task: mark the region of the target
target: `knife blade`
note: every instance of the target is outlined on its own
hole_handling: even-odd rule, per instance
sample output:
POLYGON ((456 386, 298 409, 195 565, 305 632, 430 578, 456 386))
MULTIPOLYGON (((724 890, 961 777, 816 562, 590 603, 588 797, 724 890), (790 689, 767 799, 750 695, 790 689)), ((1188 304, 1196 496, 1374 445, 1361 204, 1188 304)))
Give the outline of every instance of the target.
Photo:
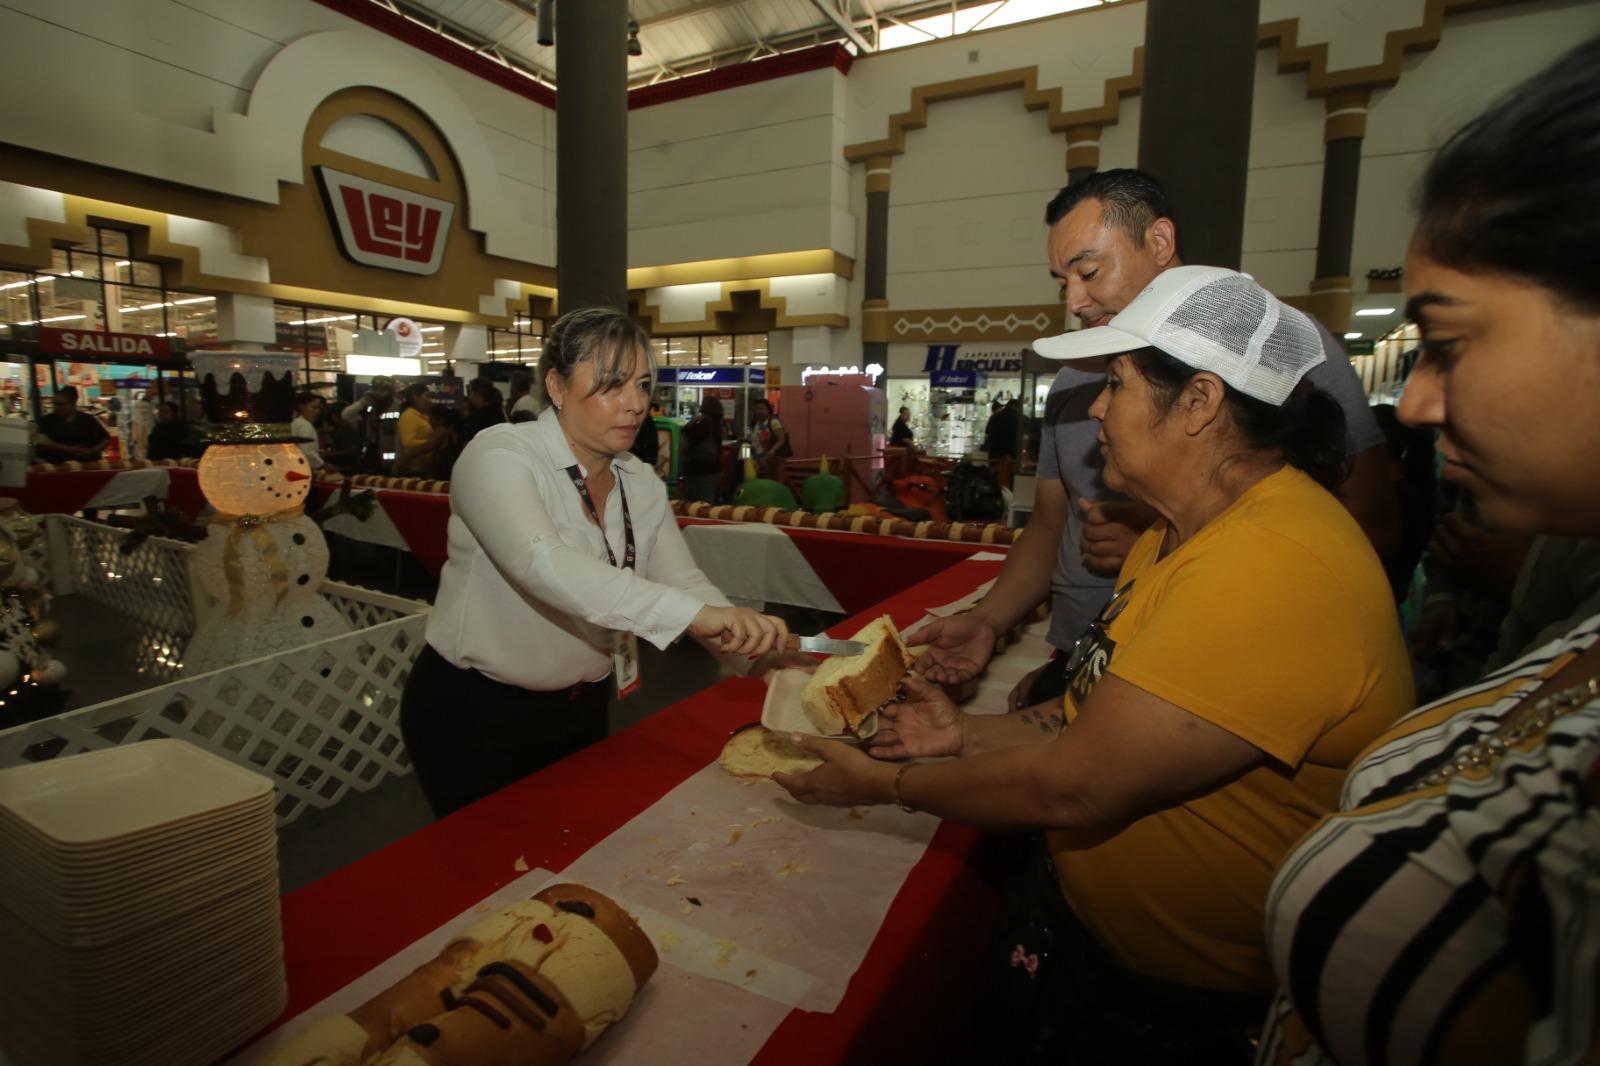
POLYGON ((800 636, 791 634, 786 643, 787 650, 833 655, 857 655, 866 651, 868 647, 864 643, 830 638, 824 635, 810 636, 800 636))

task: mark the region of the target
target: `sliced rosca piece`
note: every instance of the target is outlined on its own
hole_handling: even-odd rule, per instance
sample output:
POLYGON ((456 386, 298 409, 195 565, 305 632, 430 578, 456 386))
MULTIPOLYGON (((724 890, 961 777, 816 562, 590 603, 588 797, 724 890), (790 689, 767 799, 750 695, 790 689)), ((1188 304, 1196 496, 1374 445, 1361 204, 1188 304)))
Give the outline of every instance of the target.
POLYGON ((799 773, 814 769, 822 764, 822 759, 807 754, 792 744, 787 737, 774 733, 757 722, 738 729, 724 746, 718 761, 724 769, 734 776, 768 778, 773 772, 799 773))
POLYGON ((915 659, 907 648, 889 616, 883 615, 848 639, 867 645, 867 651, 855 656, 835 656, 822 661, 802 693, 802 707, 814 726, 823 735, 855 734, 865 719, 896 697, 898 690, 915 659))

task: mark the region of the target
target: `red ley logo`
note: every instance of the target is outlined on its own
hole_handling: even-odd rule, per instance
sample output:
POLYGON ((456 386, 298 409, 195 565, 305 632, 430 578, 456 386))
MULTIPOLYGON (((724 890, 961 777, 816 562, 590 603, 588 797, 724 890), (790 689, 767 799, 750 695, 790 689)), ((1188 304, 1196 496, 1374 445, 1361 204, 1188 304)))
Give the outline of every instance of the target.
POLYGON ((422 275, 437 273, 455 206, 451 203, 321 166, 315 168, 345 257, 361 264, 422 275))

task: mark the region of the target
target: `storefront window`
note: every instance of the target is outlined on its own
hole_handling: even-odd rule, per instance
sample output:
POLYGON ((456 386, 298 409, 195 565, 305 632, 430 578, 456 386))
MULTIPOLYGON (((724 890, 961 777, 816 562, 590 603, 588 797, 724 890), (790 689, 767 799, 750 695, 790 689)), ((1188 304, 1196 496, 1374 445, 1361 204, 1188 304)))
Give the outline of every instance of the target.
POLYGON ((536 363, 543 349, 544 320, 520 312, 515 315, 511 329, 489 329, 488 356, 491 361, 505 361, 527 364, 536 363))
POLYGON ((739 334, 733 336, 733 362, 738 365, 765 365, 767 361, 767 333, 758 334, 739 334))
POLYGON ((666 348, 667 366, 694 366, 702 363, 700 337, 691 336, 668 338, 666 348))

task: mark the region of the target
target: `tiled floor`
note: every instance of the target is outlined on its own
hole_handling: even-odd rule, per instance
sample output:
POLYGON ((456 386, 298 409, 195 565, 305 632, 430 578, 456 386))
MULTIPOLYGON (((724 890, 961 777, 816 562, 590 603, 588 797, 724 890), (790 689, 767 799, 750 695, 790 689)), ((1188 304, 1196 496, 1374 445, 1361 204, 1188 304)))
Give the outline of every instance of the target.
MULTIPOLYGON (((331 810, 309 810, 279 832, 280 876, 285 892, 304 885, 427 824, 432 817, 413 776, 387 778, 368 793, 352 793, 331 810)), ((64 634, 56 654, 68 665, 67 709, 79 708, 134 692, 149 684, 135 669, 134 654, 141 628, 133 621, 73 595, 56 600, 53 615, 62 625, 64 634)), ((638 694, 611 706, 610 728, 615 733, 719 680, 720 666, 692 641, 683 641, 662 653, 647 644, 641 648, 641 672, 647 682, 638 694)), ((345 542, 334 544, 332 574, 345 581, 430 601, 436 585, 408 556, 397 565, 393 552, 368 550, 345 542)), ((785 616, 797 632, 814 633, 837 621, 837 617, 774 606, 772 610, 785 616)))

